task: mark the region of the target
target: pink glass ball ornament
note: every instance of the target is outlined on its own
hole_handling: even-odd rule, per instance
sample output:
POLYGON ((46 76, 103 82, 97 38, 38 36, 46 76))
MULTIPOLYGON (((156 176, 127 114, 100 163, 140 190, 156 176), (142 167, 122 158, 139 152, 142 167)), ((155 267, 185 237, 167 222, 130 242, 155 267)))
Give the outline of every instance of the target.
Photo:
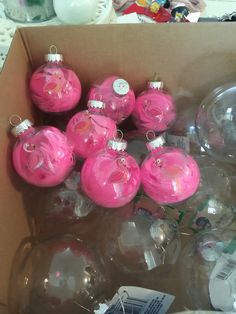
POLYGON ((63 182, 72 170, 74 166, 73 147, 69 144, 65 135, 55 127, 45 126, 37 128, 34 128, 32 124, 29 120, 24 120, 13 127, 11 131, 14 136, 18 138, 14 146, 12 153, 13 164, 16 171, 23 179, 29 183, 37 186, 46 187, 55 186, 63 182))
POLYGON ((98 245, 104 264, 114 273, 116 268, 123 273, 134 273, 147 272, 155 269, 164 264, 175 264, 179 255, 181 245, 179 235, 177 223, 169 218, 165 215, 165 209, 149 198, 143 196, 137 197, 130 203, 124 207, 108 212, 104 218, 102 223, 98 245))
POLYGON ((170 127, 174 122, 176 118, 176 106, 174 100, 170 94, 163 90, 163 82, 157 81, 149 81, 147 90, 144 91, 136 98, 135 107, 132 114, 133 120, 135 124, 139 131, 145 133, 150 130, 157 132, 162 132, 170 128, 170 127))
POLYGON ((83 190, 91 200, 93 200, 96 204, 104 207, 113 208, 124 206, 124 205, 129 203, 135 196, 138 191, 140 184, 140 170, 138 164, 132 156, 128 155, 125 150, 127 147, 127 142, 120 139, 113 139, 108 141, 107 147, 103 150, 87 158, 85 161, 81 171, 81 185, 83 190))
POLYGON ((71 235, 58 237, 33 245, 24 256, 24 252, 18 250, 18 255, 22 254, 24 258, 19 259, 18 264, 15 263, 15 268, 12 273, 10 306, 14 313, 31 314, 63 314, 68 313, 72 314, 92 312, 99 307, 99 303, 105 303, 105 289, 108 282, 102 269, 98 258, 86 244, 80 240, 71 235))
POLYGON ((134 108, 135 104, 135 95, 128 82, 122 78, 115 76, 111 76, 106 78, 99 84, 94 84, 90 89, 88 94, 88 98, 89 102, 94 101, 103 102, 105 105, 103 109, 102 114, 109 117, 119 124, 129 116, 132 112, 134 108))
POLYGON ((149 142, 147 146, 150 153, 141 165, 141 177, 143 189, 147 195, 158 203, 163 204, 170 204, 177 203, 186 199, 193 195, 197 191, 200 181, 200 171, 198 166, 194 159, 189 155, 185 153, 182 149, 164 146, 165 140, 163 136, 160 136, 149 142))
POLYGON ((72 117, 69 122, 66 128, 66 134, 69 140, 73 146, 75 154, 79 158, 86 158, 102 149, 106 146, 108 140, 115 137, 117 132, 117 128, 114 121, 108 117, 97 114, 99 109, 96 104, 95 108, 90 107, 90 111, 86 110, 79 112, 72 117))
POLYGON ((72 109, 79 103, 81 96, 82 90, 80 81, 78 77, 75 72, 63 64, 63 55, 57 53, 57 48, 54 46, 50 46, 50 53, 45 55, 45 59, 46 63, 39 67, 32 75, 30 81, 30 92, 33 103, 41 110, 48 113, 59 113, 68 111, 72 109))

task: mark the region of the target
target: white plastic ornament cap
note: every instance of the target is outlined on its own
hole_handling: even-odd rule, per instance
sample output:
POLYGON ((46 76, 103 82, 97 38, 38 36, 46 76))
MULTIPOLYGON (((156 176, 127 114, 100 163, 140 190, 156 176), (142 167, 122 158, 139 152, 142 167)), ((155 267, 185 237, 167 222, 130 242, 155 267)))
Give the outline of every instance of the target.
POLYGON ((62 54, 54 53, 48 53, 50 54, 46 54, 44 57, 45 61, 48 62, 56 62, 58 63, 63 61, 63 56, 62 54))
POLYGON ((158 137, 157 137, 153 140, 149 142, 146 144, 148 151, 151 151, 159 147, 161 147, 165 145, 166 141, 164 137, 165 136, 160 136, 158 137))
POLYGON ((153 89, 162 90, 164 87, 164 83, 161 81, 149 81, 148 84, 148 88, 153 89))
POLYGON ((101 101, 97 100, 89 100, 87 106, 90 110, 90 108, 93 109, 104 109, 105 107, 105 103, 101 101))
POLYGON ((108 143, 108 147, 112 149, 113 150, 118 151, 122 151, 126 150, 127 146, 127 142, 125 140, 115 139, 111 139, 113 140, 109 140, 108 143))
POLYGON ((126 80, 122 79, 116 79, 113 83, 113 89, 116 94, 120 96, 124 96, 127 95, 130 89, 129 83, 126 80))
POLYGON ((30 120, 26 119, 24 120, 17 125, 12 128, 11 133, 16 137, 23 133, 27 130, 32 127, 33 123, 30 120))

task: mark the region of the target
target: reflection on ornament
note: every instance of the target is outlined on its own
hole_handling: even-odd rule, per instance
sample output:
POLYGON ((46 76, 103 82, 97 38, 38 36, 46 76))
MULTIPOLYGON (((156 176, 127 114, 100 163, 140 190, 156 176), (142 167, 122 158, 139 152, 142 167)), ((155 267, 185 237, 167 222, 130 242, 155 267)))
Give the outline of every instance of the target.
POLYGON ((164 264, 174 264, 177 260, 180 248, 180 243, 177 224, 172 220, 167 218, 164 211, 164 208, 158 205, 150 199, 146 197, 142 197, 136 199, 126 206, 110 213, 104 218, 100 233, 98 245, 102 253, 104 262, 107 267, 112 269, 117 268, 123 272, 128 273, 134 273, 153 270, 164 264), (112 222, 113 228, 109 228, 112 222))
POLYGON ((92 311, 97 308, 99 303, 105 300, 104 296, 106 284, 106 280, 101 269, 97 259, 86 245, 77 239, 70 236, 64 236, 35 245, 29 253, 21 261, 21 265, 16 265, 16 269, 12 270, 14 275, 12 279, 10 306, 14 313, 31 314, 50 314, 55 313, 59 314, 70 313, 80 313, 85 309, 92 311))

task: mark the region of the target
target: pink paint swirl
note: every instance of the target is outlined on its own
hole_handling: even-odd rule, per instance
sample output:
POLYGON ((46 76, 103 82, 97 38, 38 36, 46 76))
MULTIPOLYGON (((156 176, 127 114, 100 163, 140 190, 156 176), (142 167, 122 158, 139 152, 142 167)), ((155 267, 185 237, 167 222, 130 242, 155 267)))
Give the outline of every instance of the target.
POLYGON ((132 112, 134 108, 135 104, 135 96, 133 90, 129 86, 127 82, 120 78, 116 76, 112 76, 107 78, 99 84, 95 84, 90 90, 88 94, 88 100, 94 100, 101 101, 105 104, 105 108, 103 109, 102 114, 109 117, 119 124, 129 116, 132 112), (114 89, 114 82, 120 82, 125 85, 120 85, 121 94, 115 93, 115 89, 119 92, 119 85, 118 87, 114 89), (127 89, 127 93, 124 92, 124 89, 127 89))
POLYGON ((95 114, 91 114, 87 111, 81 111, 73 116, 69 122, 66 129, 66 134, 69 140, 74 147, 74 151, 78 158, 86 158, 93 154, 102 149, 106 146, 108 140, 113 138, 116 136, 117 130, 116 125, 114 121, 108 117, 103 116, 95 114))
POLYGON ((141 173, 142 183, 145 193, 159 204, 168 204, 177 203, 186 199, 193 195, 197 191, 200 181, 200 173, 198 165, 192 157, 180 149, 169 147, 160 147, 150 152, 149 156, 143 161, 141 168, 141 173))
POLYGON ((163 91, 156 89, 149 88, 137 97, 134 110, 132 114, 133 120, 138 130, 144 133, 150 130, 158 132, 162 132, 168 129, 174 122, 176 118, 176 109, 174 101, 171 95, 163 91))
POLYGON ((134 158, 129 155, 125 152, 119 152, 106 148, 106 149, 86 159, 81 172, 81 186, 85 193, 97 204, 104 207, 114 208, 123 206, 127 204, 135 197, 140 185, 140 169, 134 158))
POLYGON ((65 135, 57 129, 53 127, 44 127, 40 128, 32 128, 20 135, 19 140, 17 141, 13 150, 13 162, 15 169, 20 176, 29 183, 38 186, 46 187, 55 186, 63 182, 74 166, 73 151, 72 147, 68 143, 68 141, 65 135))
POLYGON ((30 89, 31 97, 35 105, 42 111, 52 113, 56 113, 68 111, 74 108, 79 102, 81 95, 81 86, 80 81, 75 72, 65 67, 60 63, 59 64, 50 62, 42 66, 34 72, 31 78, 30 83, 30 89))

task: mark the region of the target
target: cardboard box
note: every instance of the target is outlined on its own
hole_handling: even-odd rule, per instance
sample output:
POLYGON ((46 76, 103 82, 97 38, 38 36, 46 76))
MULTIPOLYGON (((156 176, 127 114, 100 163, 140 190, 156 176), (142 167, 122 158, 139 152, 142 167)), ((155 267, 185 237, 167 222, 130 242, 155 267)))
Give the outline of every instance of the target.
MULTIPOLYGON (((128 80, 137 93, 142 90, 147 79, 157 72, 174 95, 186 91, 192 93, 195 102, 199 103, 210 90, 223 83, 235 80, 236 74, 236 44, 235 39, 236 23, 220 23, 214 24, 193 24, 127 25, 110 25, 73 27, 73 26, 34 28, 19 29, 16 33, 6 63, 0 76, 0 124, 1 132, 0 140, 1 150, 0 167, 1 171, 0 194, 0 292, 0 303, 7 304, 8 283, 11 265, 16 250, 23 238, 29 236, 34 228, 30 215, 26 210, 22 191, 30 193, 30 189, 15 173, 11 164, 11 148, 12 144, 7 133, 9 126, 9 117, 13 114, 18 114, 24 118, 31 118, 34 114, 28 92, 28 80, 32 71, 43 63, 43 55, 47 52, 50 45, 55 44, 64 55, 66 63, 75 69, 81 79, 85 94, 88 87, 94 80, 110 74, 120 75, 128 80)), ((180 292, 178 275, 174 269, 171 274, 163 284, 163 291, 176 294, 176 301, 171 309, 172 312, 189 307, 187 297, 180 292)))

